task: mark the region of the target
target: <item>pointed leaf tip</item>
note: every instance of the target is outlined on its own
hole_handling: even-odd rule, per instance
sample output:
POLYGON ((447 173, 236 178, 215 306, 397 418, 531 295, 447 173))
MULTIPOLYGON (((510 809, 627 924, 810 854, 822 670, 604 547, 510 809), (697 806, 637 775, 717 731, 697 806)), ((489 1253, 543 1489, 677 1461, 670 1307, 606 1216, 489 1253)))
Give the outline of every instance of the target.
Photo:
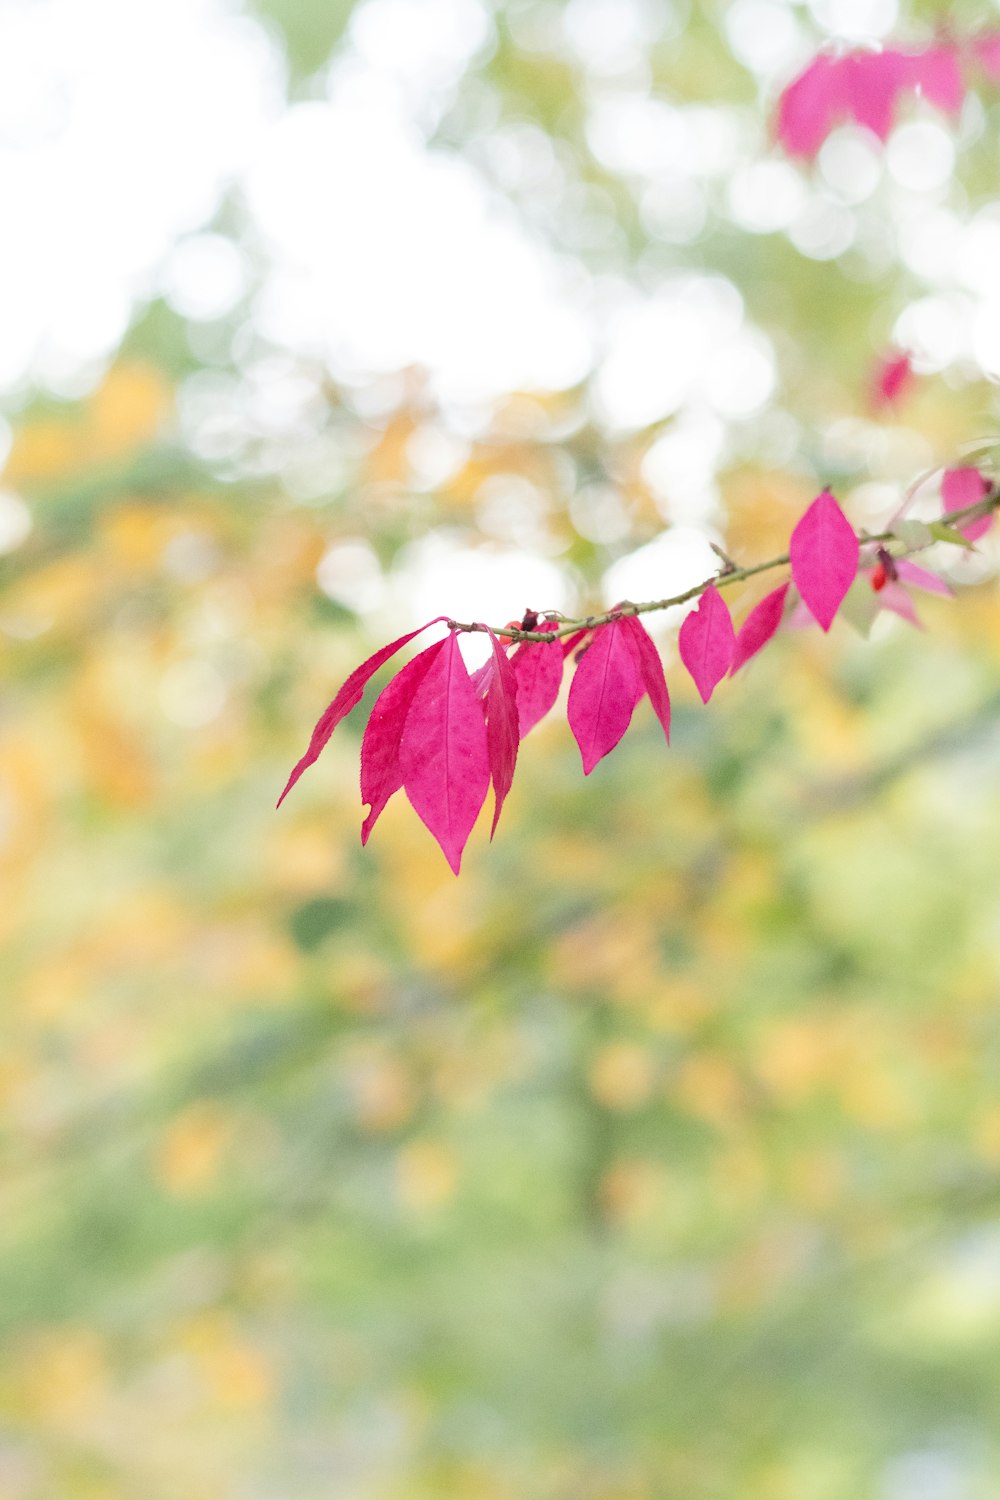
POLYGON ((663 729, 668 746, 670 741, 671 705, 662 662, 654 642, 636 616, 624 616, 621 623, 631 640, 636 654, 642 686, 663 729))
POLYGON ((443 640, 427 648, 407 663, 385 688, 376 701, 362 740, 360 780, 362 803, 370 806, 362 825, 361 842, 365 845, 384 807, 403 783, 400 761, 400 747, 406 720, 414 695, 434 661, 446 644, 443 640))
POLYGON ((352 672, 315 725, 307 750, 294 767, 277 803, 278 808, 301 776, 318 758, 339 723, 360 702, 366 685, 375 672, 403 646, 434 624, 444 622, 447 618, 441 615, 381 648, 352 672))
POLYGON ((695 683, 703 702, 707 704, 715 688, 730 668, 735 645, 735 633, 727 605, 716 587, 712 584, 702 594, 697 608, 687 615, 681 627, 678 644, 682 660, 695 683))
POLYGON ((570 689, 567 708, 569 723, 581 753, 584 774, 589 775, 599 761, 618 744, 628 727, 635 708, 644 691, 637 652, 623 618, 598 627, 594 632, 592 641, 578 663, 570 689))
MULTIPOLYGON (((943 474, 941 490, 945 511, 949 513, 965 509, 984 499, 990 488, 989 482, 976 467, 965 466, 948 470, 943 474)), ((959 529, 963 537, 971 544, 987 533, 993 525, 994 514, 990 513, 966 522, 959 529)))
POLYGON ((749 613, 736 636, 730 670, 731 677, 767 644, 774 636, 782 622, 790 585, 786 582, 760 600, 749 613))
POLYGON ((512 664, 492 630, 489 634, 492 648, 491 661, 494 669, 489 681, 485 699, 486 713, 487 748, 490 773, 494 788, 495 806, 490 838, 494 836, 505 800, 513 781, 520 739, 518 704, 518 681, 512 664))
POLYGON ((487 732, 482 709, 461 654, 456 634, 451 633, 413 694, 400 742, 400 764, 404 789, 415 811, 438 842, 455 875, 459 872, 463 850, 485 799, 490 780, 487 732))
MULTIPOLYGON (((564 661, 563 643, 557 639, 551 643, 537 642, 522 642, 510 660, 516 679, 520 738, 524 738, 537 723, 550 711, 558 696, 562 680, 564 661)), ((548 628, 543 624, 540 629, 548 628)))
POLYGON ((791 536, 790 553, 793 580, 807 608, 824 631, 828 631, 839 608, 858 571, 860 549, 857 536, 830 490, 824 490, 811 505, 797 524, 791 536))

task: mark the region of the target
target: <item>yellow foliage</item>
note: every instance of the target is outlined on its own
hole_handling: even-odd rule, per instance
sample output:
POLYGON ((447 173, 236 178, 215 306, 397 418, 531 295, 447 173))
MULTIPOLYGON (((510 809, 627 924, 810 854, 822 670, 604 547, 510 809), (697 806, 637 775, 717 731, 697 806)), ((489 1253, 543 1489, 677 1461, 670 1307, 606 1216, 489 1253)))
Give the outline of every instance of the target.
POLYGON ((439 1208, 450 1200, 456 1189, 458 1177, 458 1165, 453 1151, 443 1143, 427 1139, 416 1139, 403 1146, 397 1155, 397 1183, 401 1200, 408 1209, 421 1212, 439 1208))
POLYGON ((244 1336, 233 1318, 219 1310, 212 1310, 189 1320, 178 1332, 178 1343, 194 1361, 210 1398, 221 1407, 236 1412, 259 1412, 266 1408, 274 1395, 274 1375, 271 1362, 262 1349, 244 1336))
POLYGON ((599 1185, 599 1200, 602 1211, 609 1219, 635 1225, 650 1217, 660 1205, 663 1195, 664 1181, 662 1168, 652 1162, 639 1158, 624 1158, 614 1162, 603 1175, 599 1185))
POLYGON ((358 1121, 363 1129, 376 1133, 396 1130, 412 1116, 416 1101, 411 1074, 401 1061, 392 1057, 373 1057, 364 1062, 354 1073, 353 1086, 358 1121))
POLYGON ((19 1358, 19 1371, 22 1401, 28 1412, 45 1424, 61 1428, 73 1428, 92 1417, 104 1398, 108 1381, 108 1359, 104 1343, 95 1330, 87 1327, 70 1325, 41 1330, 30 1337, 19 1358))
POLYGON ((634 1043, 614 1042, 602 1047, 592 1061, 589 1071, 590 1087, 596 1099, 608 1109, 625 1112, 637 1109, 647 1102, 653 1089, 654 1073, 652 1059, 646 1050, 634 1043))
POLYGON ((209 1102, 200 1102, 185 1109, 170 1125, 156 1147, 154 1170, 158 1179, 168 1192, 181 1197, 206 1191, 216 1179, 224 1154, 232 1139, 233 1121, 219 1106, 209 1102))
POLYGON ((668 1095, 680 1108, 712 1125, 724 1130, 734 1126, 744 1111, 744 1092, 738 1074, 730 1061, 722 1052, 704 1051, 692 1055, 681 1063, 673 1080, 668 1083, 668 1095))

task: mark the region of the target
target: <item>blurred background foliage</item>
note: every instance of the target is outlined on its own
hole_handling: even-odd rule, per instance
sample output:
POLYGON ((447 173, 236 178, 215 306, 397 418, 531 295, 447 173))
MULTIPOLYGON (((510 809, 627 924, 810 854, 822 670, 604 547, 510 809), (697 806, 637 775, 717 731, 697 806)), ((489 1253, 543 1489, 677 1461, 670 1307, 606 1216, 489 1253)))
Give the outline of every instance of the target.
MULTIPOLYGON (((921 606, 929 629, 785 637, 703 710, 664 640, 675 704, 674 744, 667 754, 647 711, 587 784, 560 714, 531 735, 496 843, 477 830, 459 882, 401 798, 362 853, 356 787, 362 708, 277 816, 273 802, 319 711, 355 663, 384 639, 478 590, 503 619, 530 604, 597 601, 645 555, 648 578, 676 565, 669 538, 717 539, 745 561, 776 551, 820 481, 832 480, 860 525, 892 511, 906 484, 994 430, 997 98, 971 97, 955 129, 917 107, 882 157, 847 130, 809 172, 780 161, 766 134, 776 89, 823 40, 987 25, 984 5, 715 0, 709 4, 534 0, 263 0, 233 20, 211 83, 220 118, 230 107, 227 47, 264 47, 279 87, 270 130, 317 120, 343 70, 386 67, 425 159, 463 162, 501 227, 510 221, 580 294, 599 336, 572 378, 490 388, 490 347, 480 389, 444 348, 396 369, 387 355, 338 349, 338 319, 362 286, 335 286, 329 319, 276 319, 274 276, 310 281, 309 212, 325 202, 331 235, 349 234, 354 206, 326 200, 321 151, 301 163, 301 261, 267 234, 237 172, 158 248, 117 335, 24 365, 7 383, 9 446, 0 501, 0 866, 4 875, 0 1084, 0 1497, 26 1500, 985 1500, 1000 1493, 1000 777, 1000 617, 990 545, 950 563, 962 597, 921 606), (875 419, 865 406, 870 362, 894 338, 913 348, 921 380, 900 410, 875 419), (676 373, 746 333, 692 391, 676 373), (704 332, 667 314, 686 299, 708 310, 704 332), (426 76, 406 72, 413 21, 426 76)), ((362 133, 346 146, 405 277, 410 236, 440 228, 407 220, 362 133)), ((126 37, 119 64, 143 88, 162 64, 126 37)), ((49 276, 78 254, 71 223, 49 276)))

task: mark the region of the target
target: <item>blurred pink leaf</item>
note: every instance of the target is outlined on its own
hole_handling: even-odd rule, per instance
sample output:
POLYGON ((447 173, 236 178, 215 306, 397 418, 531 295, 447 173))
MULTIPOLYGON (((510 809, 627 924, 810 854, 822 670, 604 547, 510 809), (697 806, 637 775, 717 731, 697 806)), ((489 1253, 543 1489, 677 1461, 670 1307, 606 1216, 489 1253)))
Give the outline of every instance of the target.
POLYGON ((916 380, 909 355, 904 353, 897 355, 886 355, 876 361, 870 377, 869 398, 873 410, 878 411, 890 409, 901 402, 916 380))
POLYGON ((936 575, 906 558, 895 559, 895 570, 900 581, 928 592, 948 597, 953 597, 953 590, 947 583, 936 575))
POLYGON ((790 155, 811 158, 817 153, 845 107, 844 79, 839 60, 821 52, 784 90, 779 101, 777 127, 778 138, 790 155))
MULTIPOLYGON (((942 477, 941 490, 945 511, 949 513, 965 509, 983 499, 990 489, 989 481, 974 467, 965 466, 947 470, 942 477)), ((970 544, 977 540, 990 530, 994 517, 991 513, 970 521, 958 529, 970 544)))

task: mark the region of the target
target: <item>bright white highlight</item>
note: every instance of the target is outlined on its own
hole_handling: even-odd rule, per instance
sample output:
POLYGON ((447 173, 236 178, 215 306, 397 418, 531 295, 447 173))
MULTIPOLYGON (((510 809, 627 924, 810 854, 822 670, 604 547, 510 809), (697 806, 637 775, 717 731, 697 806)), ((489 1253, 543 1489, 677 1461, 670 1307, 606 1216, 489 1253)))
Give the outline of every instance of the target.
POLYGON ((323 356, 337 372, 389 371, 420 363, 432 369, 440 392, 472 400, 519 388, 563 389, 584 378, 592 361, 590 331, 584 311, 586 284, 550 252, 531 242, 509 209, 491 196, 471 168, 453 156, 428 151, 393 106, 392 98, 370 74, 340 78, 330 103, 300 104, 285 115, 247 178, 248 200, 278 264, 257 307, 260 326, 275 341, 323 356))
POLYGON ((178 236, 199 227, 213 212, 225 188, 251 161, 266 121, 278 111, 282 79, 277 55, 262 30, 211 0, 88 0, 9 0, 0 10, 0 187, 7 230, 0 242, 0 388, 16 385, 27 375, 70 395, 96 376, 125 331, 134 301, 153 292, 155 268, 178 236))
MULTIPOLYGON (((603 594, 606 605, 610 606, 623 599, 641 602, 674 595, 701 582, 719 568, 718 559, 711 549, 711 538, 702 531, 689 527, 675 527, 654 541, 614 563, 604 576, 603 594)), ((677 625, 698 601, 675 607, 653 615, 645 622, 650 630, 664 630, 677 625)))

